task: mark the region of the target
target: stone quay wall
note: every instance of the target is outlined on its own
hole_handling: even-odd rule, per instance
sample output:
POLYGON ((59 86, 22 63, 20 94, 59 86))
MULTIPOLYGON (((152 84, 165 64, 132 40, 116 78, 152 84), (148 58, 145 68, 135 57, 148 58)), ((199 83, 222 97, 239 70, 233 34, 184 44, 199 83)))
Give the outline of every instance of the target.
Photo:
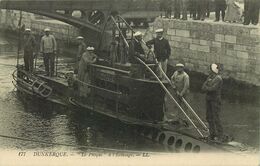
POLYGON ((230 78, 259 86, 260 86, 260 26, 247 26, 236 24, 217 22, 187 21, 157 18, 155 21, 146 32, 144 39, 147 40, 153 37, 155 29, 162 28, 165 30, 165 36, 169 41, 172 51, 169 61, 169 64, 173 66, 179 62, 185 63, 187 69, 193 71, 199 72, 207 74, 209 70, 209 65, 212 63, 217 63, 221 65, 221 72, 224 78, 230 78))
MULTIPOLYGON (((22 16, 21 25, 23 25, 24 23, 25 28, 30 28, 34 34, 42 35, 44 32, 42 31, 46 28, 50 28, 52 32, 58 40, 63 41, 68 43, 76 41, 75 40, 75 39, 79 34, 79 30, 71 25, 55 20, 45 19, 47 18, 41 19, 36 19, 37 15, 31 14, 33 13, 22 12, 22 16)), ((20 11, 12 10, 7 10, 3 9, 1 10, 0 11, 0 28, 3 30, 7 30, 12 32, 16 32, 18 28, 18 25, 20 17, 20 11)))

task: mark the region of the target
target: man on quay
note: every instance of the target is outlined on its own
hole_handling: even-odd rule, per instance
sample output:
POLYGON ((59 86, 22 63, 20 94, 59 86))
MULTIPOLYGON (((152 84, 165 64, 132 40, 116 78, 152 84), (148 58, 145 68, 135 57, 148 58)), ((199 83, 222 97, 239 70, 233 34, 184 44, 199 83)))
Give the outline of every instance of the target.
POLYGON ((209 133, 210 131, 209 139, 212 140, 218 141, 222 141, 223 137, 223 129, 220 121, 219 114, 221 110, 221 92, 223 81, 220 75, 219 74, 219 68, 217 64, 211 64, 210 67, 210 74, 207 79, 204 83, 202 87, 202 91, 207 93, 206 94, 206 118, 209 125, 209 133))
POLYGON ((221 11, 221 15, 222 21, 224 21, 225 15, 226 5, 227 7, 226 2, 226 0, 215 0, 215 17, 216 17, 215 21, 219 21, 220 19, 220 13, 221 11))
MULTIPOLYGON (((181 106, 184 111, 186 110, 186 107, 184 103, 183 102, 183 98, 186 98, 189 92, 189 88, 190 84, 189 76, 184 70, 184 65, 180 63, 179 63, 177 64, 176 65, 176 70, 172 76, 171 77, 171 81, 174 89, 172 89, 176 92, 177 96, 176 100, 180 106, 181 106)), ((177 111, 174 116, 178 119, 178 123, 183 125, 187 125, 187 123, 184 119, 186 118, 178 107, 175 109, 179 111, 177 111)), ((169 122, 173 121, 172 120, 168 120, 172 117, 167 118, 169 117, 165 116, 165 120, 169 122)), ((170 113, 165 113, 169 116, 170 113)))
POLYGON ((35 50, 36 46, 36 42, 34 37, 31 33, 31 29, 27 28, 26 30, 25 28, 24 41, 23 40, 24 48, 24 60, 25 70, 30 72, 30 74, 33 70, 33 63, 34 65, 33 61, 34 59, 33 54, 35 50))
POLYGON ((44 63, 45 67, 46 75, 52 77, 54 74, 54 68, 55 58, 57 47, 56 41, 54 36, 50 34, 50 30, 51 29, 47 28, 45 29, 44 30, 45 34, 41 39, 40 47, 40 51, 43 55, 44 59, 44 63))
POLYGON ((260 2, 259 0, 244 0, 244 23, 242 24, 247 25, 249 25, 251 22, 253 25, 257 25, 259 20, 259 16, 260 2))
MULTIPOLYGON (((147 42, 146 41, 147 46, 151 48, 151 44, 152 45, 154 46, 154 50, 155 56, 157 59, 159 63, 159 67, 164 71, 165 74, 167 71, 167 64, 169 57, 171 53, 171 49, 169 43, 169 41, 163 37, 163 29, 158 29, 154 32, 156 32, 156 38, 153 39, 147 42)), ((159 77, 162 78, 162 73, 159 69, 159 77)))

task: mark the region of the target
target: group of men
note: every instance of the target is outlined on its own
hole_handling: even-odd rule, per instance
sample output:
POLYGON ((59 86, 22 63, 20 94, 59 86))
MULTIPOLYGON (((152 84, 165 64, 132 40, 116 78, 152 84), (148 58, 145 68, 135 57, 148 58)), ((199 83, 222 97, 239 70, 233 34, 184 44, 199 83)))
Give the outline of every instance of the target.
MULTIPOLYGON (((174 19, 178 19, 187 20, 187 15, 189 10, 190 16, 190 17, 194 19, 195 20, 205 20, 205 18, 210 16, 211 8, 216 11, 215 12, 215 21, 219 21, 221 17, 222 21, 224 21, 225 16, 225 12, 227 8, 227 3, 229 4, 235 1, 236 0, 163 0, 161 6, 161 10, 165 10, 165 14, 167 18, 171 18, 172 12, 173 10, 173 13, 174 19), (210 7, 212 3, 214 6, 210 7)), ((258 0, 244 0, 244 25, 248 25, 251 23, 255 25, 258 24, 259 18, 260 1, 258 0)))
MULTIPOLYGON (((221 107, 221 90, 223 82, 221 77, 219 74, 219 66, 216 64, 210 64, 210 75, 204 83, 202 87, 202 91, 206 93, 206 119, 209 125, 209 129, 210 133, 209 139, 214 140, 221 140, 223 136, 223 130, 220 121, 219 114, 221 107)), ((167 62, 171 53, 171 49, 168 40, 163 37, 163 29, 158 29, 154 32, 156 32, 156 38, 153 39, 146 42, 143 41, 142 37, 142 33, 138 31, 134 35, 134 43, 132 44, 134 51, 133 55, 141 59, 145 59, 146 55, 145 55, 145 46, 151 47, 152 44, 154 49, 153 51, 158 62, 158 67, 162 69, 162 71, 159 70, 158 76, 162 79, 164 79, 162 72, 167 73, 167 62)), ((189 92, 189 88, 190 84, 189 75, 185 72, 185 68, 184 64, 178 63, 176 66, 176 70, 171 77, 171 81, 177 95, 177 100, 181 107, 185 107, 185 104, 183 104, 183 98, 186 98, 189 92)), ((165 116, 165 119, 168 123, 168 117, 165 116)), ((182 118, 178 120, 183 121, 182 118)))
MULTIPOLYGON (((46 74, 46 76, 50 76, 50 77, 54 76, 55 61, 55 57, 57 50, 57 45, 56 40, 54 36, 50 34, 50 30, 51 29, 47 28, 45 29, 44 30, 45 34, 46 35, 42 36, 40 43, 40 52, 43 56, 44 63, 46 74)), ((31 73, 32 71, 33 73, 34 66, 34 62, 35 54, 33 53, 36 53, 37 45, 35 38, 31 32, 31 29, 27 28, 28 29, 25 29, 23 44, 24 44, 24 62, 25 70, 31 73)))
MULTIPOLYGON (((190 16, 190 17, 194 19, 195 20, 202 20, 202 21, 206 18, 204 17, 209 17, 210 13, 210 3, 213 1, 209 0, 166 0, 163 2, 163 6, 166 12, 166 17, 171 18, 172 9, 173 11, 174 19, 178 19, 187 20, 187 15, 189 10, 190 16)), ((220 10, 222 13, 222 17, 224 21, 225 10, 226 8, 226 0, 214 0, 215 10, 216 17, 216 21, 218 21, 220 16, 220 10)))
MULTIPOLYGON (((130 43, 130 49, 133 55, 138 57, 139 58, 144 59, 147 46, 150 50, 150 48, 154 47, 154 54, 158 62, 158 64, 166 74, 167 70, 167 64, 169 57, 171 53, 171 48, 169 44, 169 41, 163 37, 163 29, 157 29, 156 32, 156 38, 153 38, 153 39, 146 42, 144 42, 142 36, 144 35, 139 31, 133 34, 134 38, 134 39, 132 43, 130 43)), ((136 63, 136 61, 133 56, 132 58, 130 55, 130 62, 132 63, 136 63)), ((159 71, 158 73, 160 78, 163 78, 163 76, 162 72, 159 71)))

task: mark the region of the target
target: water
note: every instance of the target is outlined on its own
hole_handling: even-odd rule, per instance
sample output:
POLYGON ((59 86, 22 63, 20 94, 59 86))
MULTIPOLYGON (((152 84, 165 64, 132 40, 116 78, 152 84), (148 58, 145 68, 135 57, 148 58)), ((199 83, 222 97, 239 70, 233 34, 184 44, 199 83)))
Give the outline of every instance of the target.
MULTIPOLYGON (((42 149, 47 150, 84 150, 80 145, 106 148, 155 151, 164 151, 163 147, 142 137, 135 132, 135 129, 130 126, 109 119, 71 108, 66 108, 56 105, 51 105, 47 103, 39 103, 34 104, 26 102, 26 98, 19 97, 15 91, 12 82, 12 73, 15 69, 16 59, 16 51, 15 42, 10 40, 4 36, 0 34, 0 135, 5 135, 14 137, 18 137, 47 142, 74 145, 72 146, 67 146, 53 145, 36 142, 31 142, 0 137, 0 149, 38 150, 42 149)), ((225 132, 234 137, 237 141, 245 143, 257 148, 259 147, 259 116, 260 104, 253 94, 247 93, 243 93, 247 99, 241 99, 241 96, 233 97, 240 92, 238 89, 233 89, 226 92, 223 102, 223 109, 221 116, 225 132)), ((199 80, 192 88, 193 92, 191 95, 192 100, 191 104, 201 117, 205 119, 205 106, 204 95, 197 90, 201 83, 199 80)), ((192 77, 193 83, 197 79, 192 77)))

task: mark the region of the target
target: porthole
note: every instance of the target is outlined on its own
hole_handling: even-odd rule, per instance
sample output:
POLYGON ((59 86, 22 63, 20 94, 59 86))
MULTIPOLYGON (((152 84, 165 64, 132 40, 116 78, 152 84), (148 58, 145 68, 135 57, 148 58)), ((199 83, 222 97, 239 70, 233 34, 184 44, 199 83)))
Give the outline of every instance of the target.
POLYGON ((161 135, 160 133, 159 139, 159 143, 163 144, 162 143, 164 142, 165 138, 166 137, 164 133, 162 133, 161 135))
POLYGON ((149 135, 151 130, 148 128, 147 127, 144 131, 144 136, 148 136, 149 135))
POLYGON ((193 149, 193 152, 198 153, 200 152, 200 146, 196 145, 193 149))
POLYGON ((170 138, 169 136, 168 142, 167 140, 168 145, 173 145, 175 140, 175 137, 171 136, 170 138))
POLYGON ((191 144, 190 142, 186 144, 184 149, 186 152, 190 152, 192 149, 192 142, 191 144))
POLYGON ((183 141, 180 139, 179 138, 176 142, 175 146, 176 148, 180 148, 182 145, 183 141))
POLYGON ((153 131, 152 136, 152 140, 156 140, 156 139, 158 136, 158 131, 153 131))

